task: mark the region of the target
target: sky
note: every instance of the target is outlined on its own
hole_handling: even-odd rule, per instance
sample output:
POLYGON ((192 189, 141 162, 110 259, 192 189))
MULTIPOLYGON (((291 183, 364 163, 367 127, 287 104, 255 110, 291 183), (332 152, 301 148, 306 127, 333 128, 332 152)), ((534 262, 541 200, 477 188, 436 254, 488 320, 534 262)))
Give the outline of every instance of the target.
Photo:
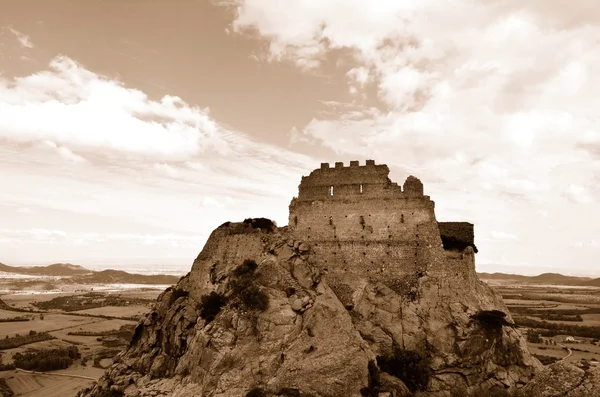
POLYGON ((0 262, 13 265, 40 265, 66 261, 94 268, 116 268, 185 273, 213 229, 224 222, 264 216, 287 225, 288 206, 302 177, 325 162, 373 159, 390 167, 390 179, 401 183, 411 174, 423 180, 425 193, 435 201, 437 220, 474 222, 477 271, 534 274, 549 272, 600 277, 600 63, 600 10, 593 0, 533 0, 526 2, 514 0, 297 0, 289 3, 270 0, 88 0, 0 0, 0 262))

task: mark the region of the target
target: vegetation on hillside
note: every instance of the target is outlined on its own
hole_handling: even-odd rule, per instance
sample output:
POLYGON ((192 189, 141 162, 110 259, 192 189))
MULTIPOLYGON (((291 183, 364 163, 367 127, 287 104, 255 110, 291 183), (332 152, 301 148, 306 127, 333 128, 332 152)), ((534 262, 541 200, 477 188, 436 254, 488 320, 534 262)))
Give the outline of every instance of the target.
POLYGON ((213 291, 209 294, 202 297, 200 305, 200 316, 208 323, 212 322, 223 306, 227 303, 227 299, 223 296, 213 291))

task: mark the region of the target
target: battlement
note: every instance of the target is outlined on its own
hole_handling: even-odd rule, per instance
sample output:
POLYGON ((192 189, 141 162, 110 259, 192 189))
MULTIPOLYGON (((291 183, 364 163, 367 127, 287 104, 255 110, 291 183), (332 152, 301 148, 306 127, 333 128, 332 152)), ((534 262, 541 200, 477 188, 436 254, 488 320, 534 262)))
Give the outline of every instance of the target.
MULTIPOLYGON (((359 161, 355 160, 351 161, 349 167, 358 167, 360 166, 359 161)), ((376 161, 372 160, 366 160, 366 164, 362 167, 370 166, 374 166, 376 161)), ((344 168, 344 163, 342 162, 335 162, 335 169, 344 168)), ((325 163, 321 163, 320 169, 328 169, 330 168, 330 164, 326 162, 325 163)))
POLYGON ((297 200, 302 201, 352 199, 362 200, 372 198, 416 198, 429 199, 423 193, 423 185, 419 179, 409 175, 402 187, 391 181, 388 176, 390 171, 387 165, 376 165, 374 160, 366 160, 365 165, 360 165, 358 161, 351 161, 348 167, 342 162, 335 162, 334 167, 330 167, 330 163, 321 163, 321 167, 313 171, 306 177, 302 177, 297 200))

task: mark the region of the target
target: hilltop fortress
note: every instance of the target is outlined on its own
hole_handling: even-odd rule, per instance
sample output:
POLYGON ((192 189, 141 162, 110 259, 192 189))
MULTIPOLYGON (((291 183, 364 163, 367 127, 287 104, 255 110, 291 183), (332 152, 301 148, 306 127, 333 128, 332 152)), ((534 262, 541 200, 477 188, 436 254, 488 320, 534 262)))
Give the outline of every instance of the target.
POLYGON ((389 167, 368 160, 365 165, 336 163, 334 168, 325 163, 300 181, 298 196, 291 200, 288 226, 279 227, 266 218, 248 218, 241 222, 225 222, 213 231, 187 274, 160 295, 152 309, 136 327, 128 348, 118 355, 115 362, 93 386, 79 393, 80 397, 115 395, 146 397, 159 395, 228 397, 251 396, 405 396, 420 395, 430 397, 507 395, 524 386, 543 366, 531 355, 500 296, 477 278, 474 267, 473 225, 465 222, 437 223, 433 201, 425 195, 422 182, 410 175, 401 187, 389 179, 389 167), (400 360, 407 365, 398 370, 400 360))
POLYGON ((409 176, 401 187, 389 179, 389 169, 387 165, 376 165, 373 160, 367 160, 365 165, 360 165, 358 161, 351 161, 349 167, 338 161, 333 168, 326 162, 300 181, 298 196, 293 198, 289 207, 289 228, 298 238, 307 242, 320 259, 322 267, 327 271, 329 284, 333 284, 347 277, 358 276, 374 281, 384 281, 395 285, 396 289, 410 288, 410 281, 429 273, 468 281, 475 279, 474 246, 473 224, 465 222, 437 222, 434 211, 435 204, 424 192, 423 184, 415 176, 409 176))

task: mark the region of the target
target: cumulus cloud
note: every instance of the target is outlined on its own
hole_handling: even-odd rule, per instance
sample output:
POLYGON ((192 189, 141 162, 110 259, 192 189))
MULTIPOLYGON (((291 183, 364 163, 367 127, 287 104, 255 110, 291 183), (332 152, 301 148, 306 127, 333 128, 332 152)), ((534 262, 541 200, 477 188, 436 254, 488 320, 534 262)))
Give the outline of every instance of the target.
POLYGON ((50 64, 48 70, 12 80, 0 76, 0 137, 18 142, 49 141, 62 156, 71 161, 81 161, 84 156, 76 152, 93 151, 97 153, 105 151, 122 153, 162 161, 176 161, 187 160, 201 155, 206 158, 243 156, 249 152, 276 152, 275 148, 255 144, 245 134, 224 129, 209 117, 208 110, 187 104, 181 98, 168 95, 159 100, 152 100, 143 92, 126 86, 121 82, 93 73, 68 57, 58 55, 50 64))
POLYGON ((364 92, 372 85, 383 105, 374 113, 357 117, 356 112, 340 112, 334 117, 314 119, 301 132, 307 139, 312 138, 342 154, 375 155, 389 164, 411 169, 423 168, 425 178, 447 177, 446 166, 452 167, 457 153, 485 158, 479 168, 461 167, 461 180, 477 178, 484 169, 503 168, 503 173, 488 181, 488 188, 517 192, 543 190, 569 185, 565 178, 546 180, 545 174, 576 157, 577 148, 584 144, 591 151, 598 149, 590 131, 599 131, 600 122, 594 109, 595 94, 600 88, 600 77, 592 72, 600 67, 600 53, 596 50, 600 36, 600 14, 590 10, 590 16, 572 15, 568 23, 565 14, 589 4, 582 0, 568 7, 556 1, 531 3, 464 0, 450 3, 433 0, 392 2, 386 0, 321 2, 314 0, 299 1, 285 6, 273 6, 268 0, 239 0, 237 17, 231 27, 239 33, 257 34, 269 40, 271 60, 298 60, 306 64, 306 58, 311 55, 315 68, 324 56, 336 49, 348 49, 354 62, 345 72, 350 89, 364 92))
MULTIPOLYGON (((515 0, 487 1, 464 0, 449 2, 434 0, 403 1, 371 0, 328 1, 302 0, 275 6, 268 0, 235 0, 237 13, 231 31, 264 39, 269 43, 267 58, 272 62, 288 61, 301 63, 300 71, 320 74, 324 59, 333 58, 357 104, 351 108, 331 108, 293 132, 292 139, 309 141, 328 147, 341 157, 374 158, 405 174, 412 173, 424 180, 426 192, 436 199, 436 215, 443 220, 464 219, 477 223, 481 254, 490 261, 511 261, 500 242, 516 236, 530 247, 529 260, 556 262, 559 258, 535 253, 551 240, 564 249, 587 233, 597 235, 598 231, 584 221, 586 216, 599 215, 600 123, 596 108, 600 76, 593 71, 600 69, 600 12, 586 0, 578 0, 568 6, 559 0, 520 2, 515 0), (570 230, 557 242, 555 230, 570 230), (575 207, 586 206, 581 214, 575 207)), ((590 261, 589 253, 572 260, 590 261)))
POLYGON ((150 99, 143 91, 127 87, 121 82, 92 72, 68 57, 58 56, 50 62, 49 69, 10 80, 0 74, 0 139, 19 145, 30 145, 52 151, 66 161, 74 163, 83 163, 103 161, 125 163, 132 168, 144 163, 144 170, 154 169, 155 174, 177 179, 187 170, 202 171, 204 180, 220 180, 233 188, 257 185, 258 180, 265 181, 284 177, 290 172, 295 172, 313 164, 309 157, 255 142, 244 133, 224 128, 209 116, 208 109, 190 105, 175 95, 166 95, 159 100, 150 99), (272 170, 270 177, 265 170, 272 170))

